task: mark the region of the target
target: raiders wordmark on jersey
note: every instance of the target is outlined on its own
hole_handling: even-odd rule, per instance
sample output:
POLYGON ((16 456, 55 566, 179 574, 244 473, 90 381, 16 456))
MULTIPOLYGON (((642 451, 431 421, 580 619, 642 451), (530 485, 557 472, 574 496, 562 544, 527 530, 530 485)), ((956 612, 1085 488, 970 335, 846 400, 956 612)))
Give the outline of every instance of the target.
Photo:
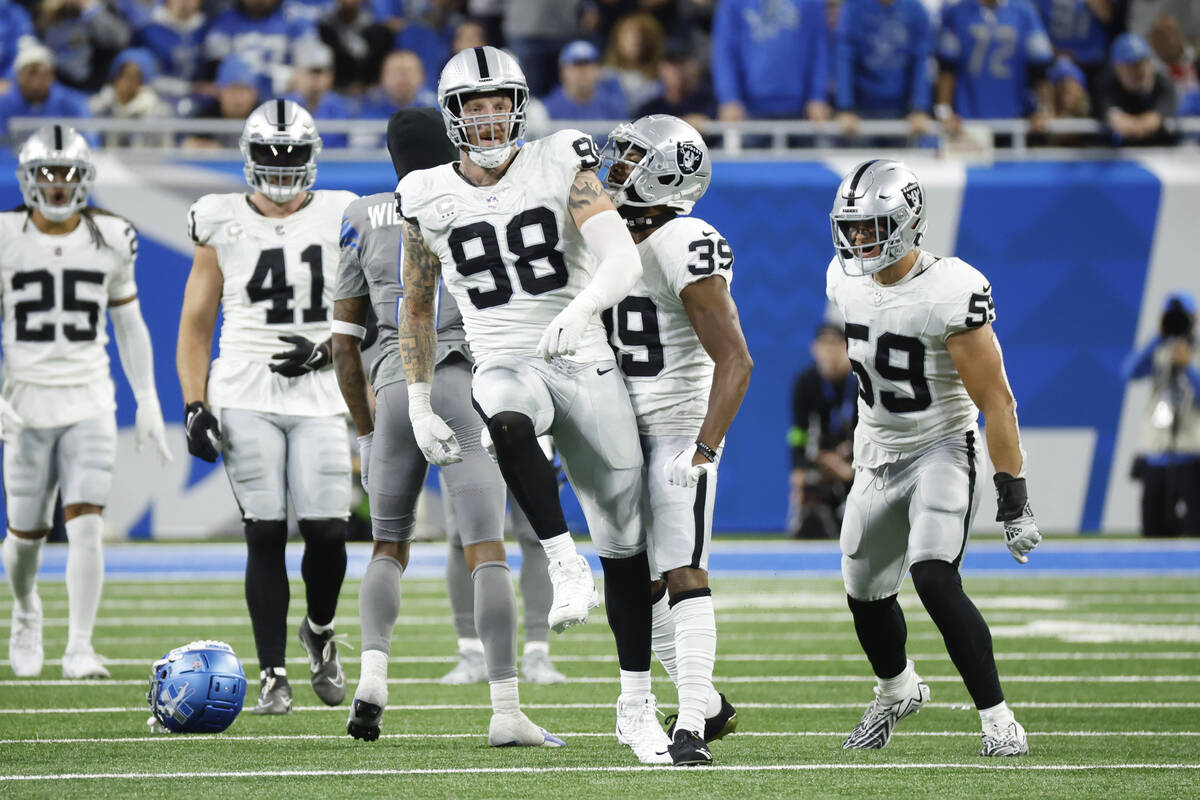
POLYGON ((88 212, 105 246, 98 246, 87 220, 81 219, 75 230, 62 236, 40 233, 25 210, 0 213, 0 275, 3 310, 4 394, 29 427, 45 428, 69 425, 115 409, 115 388, 110 374, 105 317, 109 302, 129 299, 138 294, 133 273, 138 240, 133 225, 122 217, 94 210, 88 212), (53 401, 48 401, 45 387, 53 387, 53 401))
POLYGON ((223 315, 218 357, 212 364, 208 385, 208 403, 215 408, 240 408, 287 415, 323 416, 347 413, 332 370, 321 370, 290 379, 269 371, 272 355, 291 348, 278 337, 297 334, 317 343, 328 338, 339 257, 339 232, 343 209, 358 196, 346 191, 320 190, 309 192, 310 199, 300 209, 284 218, 266 217, 253 207, 247 194, 237 193, 204 196, 193 205, 188 214, 189 234, 195 243, 215 247, 223 279, 222 303, 223 315))
POLYGON ((996 319, 990 285, 979 271, 957 258, 943 258, 923 251, 911 271, 895 284, 881 285, 871 278, 846 276, 836 256, 827 269, 827 295, 844 317, 849 359, 859 381, 858 422, 854 438, 854 459, 857 466, 872 468, 897 461, 935 443, 976 428, 979 411, 967 393, 945 343, 950 336, 988 324, 996 319))

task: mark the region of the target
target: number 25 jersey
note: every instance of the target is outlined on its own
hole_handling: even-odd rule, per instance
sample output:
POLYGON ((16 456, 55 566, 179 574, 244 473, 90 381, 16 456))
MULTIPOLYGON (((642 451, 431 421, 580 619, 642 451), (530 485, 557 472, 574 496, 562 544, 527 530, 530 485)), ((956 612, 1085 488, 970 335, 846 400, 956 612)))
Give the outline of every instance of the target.
POLYGON ((215 248, 223 279, 221 303, 223 314, 218 356, 210 370, 207 401, 216 408, 240 408, 272 413, 305 416, 323 416, 347 413, 332 370, 326 369, 289 379, 271 371, 272 355, 293 348, 279 337, 294 334, 318 343, 328 338, 340 249, 339 237, 342 212, 357 195, 347 191, 320 190, 311 192, 308 203, 284 218, 266 217, 251 205, 249 196, 242 193, 205 195, 194 204, 188 214, 188 233, 195 243, 215 248))
POLYGON ((859 383, 858 420, 854 435, 855 466, 874 468, 913 455, 928 446, 976 427, 979 413, 964 386, 945 343, 951 335, 980 327, 995 319, 990 284, 978 270, 956 258, 942 258, 922 251, 910 273, 897 283, 882 286, 871 277, 847 277, 835 256, 827 270, 827 294, 845 319, 848 356, 859 383))

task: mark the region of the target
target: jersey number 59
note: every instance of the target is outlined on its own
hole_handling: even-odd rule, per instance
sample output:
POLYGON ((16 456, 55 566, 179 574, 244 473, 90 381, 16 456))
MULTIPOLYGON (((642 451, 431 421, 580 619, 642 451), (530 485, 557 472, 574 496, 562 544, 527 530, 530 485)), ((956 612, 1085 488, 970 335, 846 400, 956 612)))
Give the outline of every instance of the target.
MULTIPOLYGON (((873 368, 880 377, 893 382, 909 382, 913 396, 909 397, 890 391, 879 391, 879 398, 884 408, 890 412, 898 414, 921 411, 929 407, 932 401, 929 384, 925 374, 924 364, 926 352, 925 347, 918 338, 884 332, 877 341, 873 368), (907 365, 902 367, 893 365, 891 355, 895 352, 906 354, 907 365)), ((860 396, 869 408, 875 405, 875 392, 870 375, 861 361, 851 358, 851 366, 859 380, 860 396)), ((847 340, 869 341, 869 326, 847 322, 845 329, 847 340)))

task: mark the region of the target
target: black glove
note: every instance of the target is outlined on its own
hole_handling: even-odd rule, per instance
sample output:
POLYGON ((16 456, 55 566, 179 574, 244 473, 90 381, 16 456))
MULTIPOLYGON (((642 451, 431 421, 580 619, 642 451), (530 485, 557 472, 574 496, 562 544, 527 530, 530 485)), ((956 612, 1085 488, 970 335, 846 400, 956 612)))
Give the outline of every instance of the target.
POLYGON ((1010 474, 1001 472, 994 475, 994 481, 997 493, 997 512, 996 521, 1003 522, 1015 520, 1025 514, 1028 501, 1026 482, 1025 478, 1015 478, 1010 474))
POLYGON ((217 460, 222 439, 219 422, 202 401, 197 401, 185 406, 185 430, 189 453, 207 462, 213 463, 217 460))
POLYGON ((318 370, 329 364, 331 360, 331 348, 327 342, 315 343, 301 336, 279 336, 280 339, 293 345, 291 350, 273 354, 272 358, 283 360, 270 365, 270 370, 286 377, 293 378, 318 370))

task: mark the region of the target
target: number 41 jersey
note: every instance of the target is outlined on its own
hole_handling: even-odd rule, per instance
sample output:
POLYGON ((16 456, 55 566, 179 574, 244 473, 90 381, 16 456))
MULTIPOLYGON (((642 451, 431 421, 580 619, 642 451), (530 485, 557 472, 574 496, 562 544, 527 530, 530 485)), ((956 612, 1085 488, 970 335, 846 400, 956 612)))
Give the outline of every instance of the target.
POLYGON ((309 202, 283 219, 263 216, 243 193, 205 195, 194 204, 188 214, 189 235, 197 244, 215 247, 223 279, 221 303, 223 314, 218 357, 211 367, 208 385, 208 403, 217 408, 240 408, 272 413, 305 416, 323 416, 347 413, 333 371, 326 369, 289 379, 269 371, 273 355, 293 348, 279 337, 294 334, 318 343, 330 337, 330 320, 340 251, 339 238, 343 209, 358 196, 346 191, 320 190, 311 192, 309 202))
POLYGON ((871 277, 852 277, 845 275, 836 256, 827 269, 827 294, 845 319, 848 354, 859 382, 858 421, 854 435, 855 465, 873 468, 913 455, 928 446, 976 427, 979 411, 967 393, 945 343, 950 336, 985 325, 995 319, 990 284, 978 270, 956 258, 941 258, 922 251, 910 273, 896 284, 880 285, 871 277))

